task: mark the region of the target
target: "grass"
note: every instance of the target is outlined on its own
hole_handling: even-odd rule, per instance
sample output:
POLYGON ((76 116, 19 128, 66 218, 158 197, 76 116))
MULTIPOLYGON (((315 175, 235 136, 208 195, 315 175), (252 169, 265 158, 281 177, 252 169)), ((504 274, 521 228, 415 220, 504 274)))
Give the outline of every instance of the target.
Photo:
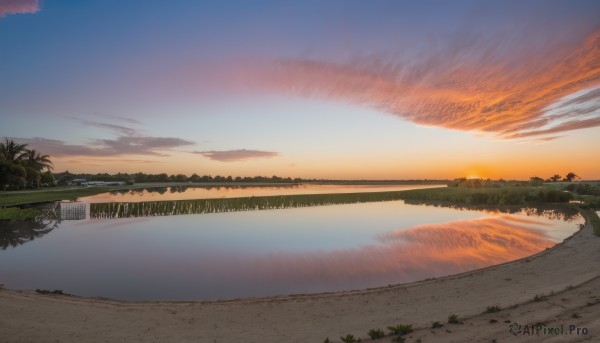
POLYGON ((61 295, 65 295, 62 290, 56 290, 52 291, 41 289, 36 289, 35 292, 41 294, 48 294, 61 295))
POLYGON ((593 228, 594 233, 596 236, 600 236, 600 219, 598 215, 595 211, 588 209, 584 209, 583 212, 589 221, 593 228))
POLYGON ((435 322, 432 322, 431 328, 439 328, 443 327, 443 324, 438 321, 433 321, 435 322))
POLYGON ((388 329, 392 335, 399 335, 399 336, 407 334, 413 331, 412 324, 399 324, 395 326, 388 326, 388 329))
POLYGON ((501 311, 501 308, 499 306, 495 305, 491 306, 487 306, 486 311, 483 313, 493 313, 501 311))
POLYGON ((536 294, 533 299, 534 302, 540 302, 546 300, 547 296, 544 294, 536 294))
POLYGON ((37 210, 32 208, 25 209, 15 208, 0 208, 0 220, 5 221, 16 221, 33 220, 41 213, 37 210))
POLYGON ((340 338, 342 342, 347 343, 351 343, 358 342, 358 341, 352 334, 348 334, 345 336, 341 336, 340 338))
POLYGON ((380 329, 370 329, 368 333, 368 336, 372 339, 374 340, 383 338, 385 335, 384 331, 380 329))
POLYGON ((69 187, 58 187, 56 188, 45 188, 40 190, 22 191, 0 192, 0 207, 14 206, 19 205, 52 201, 69 200, 73 200, 80 197, 88 196, 103 193, 114 189, 107 187, 73 188, 69 187))
POLYGON ((448 317, 448 323, 451 324, 460 324, 461 322, 456 314, 450 314, 448 317))

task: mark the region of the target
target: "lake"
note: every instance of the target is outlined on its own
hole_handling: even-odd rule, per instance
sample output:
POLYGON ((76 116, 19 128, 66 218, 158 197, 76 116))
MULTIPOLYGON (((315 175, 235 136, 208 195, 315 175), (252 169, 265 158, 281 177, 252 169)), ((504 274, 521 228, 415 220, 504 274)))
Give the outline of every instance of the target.
POLYGON ((380 202, 371 202, 268 210, 160 216, 145 216, 72 220, 49 219, 29 227, 14 227, 2 240, 4 249, 0 251, 0 282, 13 289, 59 289, 71 294, 129 300, 206 300, 348 290, 383 286, 420 280, 468 271, 525 257, 553 246, 574 233, 585 220, 573 211, 549 208, 464 209, 407 204, 400 200, 380 202))

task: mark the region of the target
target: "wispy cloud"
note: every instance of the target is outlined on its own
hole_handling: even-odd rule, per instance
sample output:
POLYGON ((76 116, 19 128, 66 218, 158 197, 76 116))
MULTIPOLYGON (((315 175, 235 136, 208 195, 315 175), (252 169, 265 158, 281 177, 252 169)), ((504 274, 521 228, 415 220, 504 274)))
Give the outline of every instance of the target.
POLYGON ((22 14, 35 13, 40 10, 39 1, 37 0, 0 0, 0 18, 12 14, 22 14))
POLYGON ((278 156, 280 154, 277 152, 266 151, 252 150, 240 149, 238 150, 214 151, 194 151, 191 153, 199 154, 207 158, 218 161, 223 162, 234 162, 252 159, 263 158, 269 158, 278 156))
POLYGON ((136 155, 169 156, 163 152, 182 146, 191 145, 195 143, 178 138, 144 136, 136 137, 128 137, 122 136, 115 139, 109 139, 95 140, 89 145, 78 145, 68 144, 61 140, 48 139, 39 137, 31 138, 11 138, 20 143, 25 143, 41 151, 54 157, 75 156, 92 156, 96 157, 107 156, 136 155))
POLYGON ((136 125, 142 124, 142 122, 136 119, 131 118, 127 117, 97 112, 95 112, 91 114, 93 115, 106 120, 106 119, 115 120, 128 123, 129 124, 138 124, 136 125))
POLYGON ((600 48, 600 28, 575 45, 535 48, 513 46, 500 40, 484 40, 463 37, 438 48, 427 56, 417 59, 399 61, 394 57, 368 57, 345 63, 303 59, 287 59, 255 64, 238 73, 241 83, 272 92, 288 92, 303 96, 350 102, 392 114, 421 125, 439 126, 452 129, 487 132, 504 139, 540 136, 600 125, 600 48), (574 94, 583 91, 579 97, 564 101, 574 94))
POLYGON ((127 127, 121 125, 111 124, 93 121, 87 120, 81 120, 81 123, 87 126, 98 128, 105 129, 125 135, 129 135, 129 136, 138 134, 137 133, 135 129, 127 127))

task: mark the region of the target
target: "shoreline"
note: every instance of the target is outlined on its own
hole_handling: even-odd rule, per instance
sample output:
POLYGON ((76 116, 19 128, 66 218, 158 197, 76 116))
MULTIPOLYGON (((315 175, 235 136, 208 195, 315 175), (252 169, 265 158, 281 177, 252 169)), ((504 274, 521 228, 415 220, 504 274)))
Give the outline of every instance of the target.
MULTIPOLYGON (((499 315, 513 307, 521 312, 540 303, 531 303, 535 295, 544 294, 567 298, 569 294, 600 285, 600 238, 593 235, 590 221, 587 217, 585 227, 551 248, 522 259, 459 274, 405 284, 360 290, 324 293, 208 301, 127 301, 71 296, 53 296, 37 294, 31 291, 0 290, 0 318, 7 318, 0 323, 0 329, 11 342, 34 341, 38 342, 61 341, 95 342, 110 339, 122 341, 146 340, 188 342, 226 342, 240 340, 250 342, 321 342, 327 337, 337 342, 340 336, 350 333, 368 342, 367 330, 401 324, 412 324, 416 330, 408 336, 407 342, 415 341, 419 337, 427 337, 424 341, 450 341, 461 332, 462 337, 490 337, 499 341, 514 339, 505 323, 483 326, 445 324, 444 329, 435 334, 429 327, 432 321, 446 322, 446 317, 454 312, 466 322, 480 321, 487 306, 498 305, 503 309, 499 315)), ((594 338, 600 336, 600 297, 594 305, 586 306, 594 314, 577 320, 592 320, 587 324, 594 338)))

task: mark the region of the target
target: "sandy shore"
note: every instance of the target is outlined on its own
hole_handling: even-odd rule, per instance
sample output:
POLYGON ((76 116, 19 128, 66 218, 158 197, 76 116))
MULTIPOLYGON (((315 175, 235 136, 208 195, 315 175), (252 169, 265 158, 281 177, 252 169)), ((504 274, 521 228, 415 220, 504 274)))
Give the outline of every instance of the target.
MULTIPOLYGON (((338 343, 340 335, 351 334, 366 341, 368 330, 403 323, 412 323, 416 330, 407 337, 407 342, 492 342, 536 342, 544 340, 558 342, 598 341, 600 337, 600 238, 592 235, 592 226, 588 225, 562 244, 529 258, 464 274, 404 285, 352 292, 213 302, 126 302, 68 296, 40 295, 30 291, 0 290, 0 341, 5 342, 322 342, 327 336, 338 343), (587 335, 520 335, 516 337, 509 332, 509 323, 515 322, 523 326, 540 322, 550 327, 563 326, 566 332, 571 324, 587 330, 587 335), (446 324, 449 313, 456 313, 464 321, 462 325, 446 324), (489 305, 498 305, 503 309, 498 313, 482 314, 489 305), (430 329, 432 320, 444 323, 442 329, 430 329), (531 301, 538 294, 549 295, 542 302, 531 301)), ((379 341, 389 342, 389 337, 379 341)))

